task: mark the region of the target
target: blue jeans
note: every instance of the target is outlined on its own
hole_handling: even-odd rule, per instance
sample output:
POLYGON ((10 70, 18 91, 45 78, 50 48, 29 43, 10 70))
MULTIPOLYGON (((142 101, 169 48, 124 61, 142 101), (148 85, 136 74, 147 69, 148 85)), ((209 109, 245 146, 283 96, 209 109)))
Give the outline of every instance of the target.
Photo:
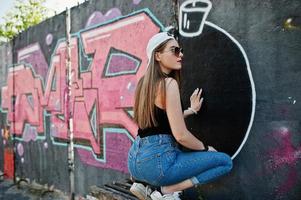
POLYGON ((146 182, 154 186, 165 186, 175 184, 183 181, 187 179, 190 179, 194 185, 207 183, 229 172, 232 167, 232 160, 227 154, 219 152, 204 152, 200 151, 188 152, 184 152, 179 149, 177 143, 172 135, 160 134, 141 138, 137 136, 129 151, 128 158, 128 165, 129 171, 135 180, 146 182))

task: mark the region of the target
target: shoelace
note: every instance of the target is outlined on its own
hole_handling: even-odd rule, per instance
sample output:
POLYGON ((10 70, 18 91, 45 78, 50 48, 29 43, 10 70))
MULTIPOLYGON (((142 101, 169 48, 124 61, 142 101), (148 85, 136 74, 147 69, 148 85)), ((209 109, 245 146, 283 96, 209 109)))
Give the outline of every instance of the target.
POLYGON ((145 196, 146 194, 145 198, 150 196, 150 195, 152 191, 152 189, 147 185, 145 188, 145 196))

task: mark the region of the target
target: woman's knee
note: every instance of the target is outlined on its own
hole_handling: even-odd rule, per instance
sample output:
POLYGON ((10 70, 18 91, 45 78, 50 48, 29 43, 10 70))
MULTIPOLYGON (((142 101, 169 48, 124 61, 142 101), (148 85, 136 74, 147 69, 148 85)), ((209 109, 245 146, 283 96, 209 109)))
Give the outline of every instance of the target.
POLYGON ((223 153, 223 161, 225 168, 227 171, 228 172, 232 169, 233 165, 233 163, 231 157, 227 154, 223 153))
POLYGON ((224 166, 224 168, 228 171, 230 171, 232 169, 233 165, 233 163, 231 157, 227 154, 220 152, 218 152, 218 156, 216 158, 217 160, 215 161, 219 161, 216 163, 220 163, 218 165, 224 166))
POLYGON ((228 172, 231 171, 232 167, 233 169, 233 163, 231 159, 229 160, 228 161, 226 167, 226 168, 228 172))

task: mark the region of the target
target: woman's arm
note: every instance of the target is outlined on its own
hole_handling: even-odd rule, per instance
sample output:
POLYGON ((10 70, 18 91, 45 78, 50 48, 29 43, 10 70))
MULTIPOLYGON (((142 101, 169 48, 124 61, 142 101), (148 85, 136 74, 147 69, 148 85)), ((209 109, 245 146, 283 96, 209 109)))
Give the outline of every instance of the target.
POLYGON ((196 114, 198 113, 196 113, 190 109, 186 109, 185 111, 184 109, 183 116, 185 118, 191 115, 196 114))
POLYGON ((170 78, 168 78, 164 81, 166 81, 166 110, 171 129, 174 136, 177 141, 184 146, 191 149, 196 150, 201 150, 205 149, 205 147, 203 143, 188 131, 185 124, 181 107, 179 88, 177 83, 174 79, 170 78))

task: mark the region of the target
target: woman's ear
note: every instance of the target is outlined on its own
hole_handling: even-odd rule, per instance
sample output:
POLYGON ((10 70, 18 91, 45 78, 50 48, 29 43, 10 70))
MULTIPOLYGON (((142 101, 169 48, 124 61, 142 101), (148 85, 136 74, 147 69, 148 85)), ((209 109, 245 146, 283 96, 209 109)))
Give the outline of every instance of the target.
POLYGON ((160 52, 155 52, 155 56, 154 54, 155 58, 155 60, 159 62, 161 60, 161 56, 160 52))

